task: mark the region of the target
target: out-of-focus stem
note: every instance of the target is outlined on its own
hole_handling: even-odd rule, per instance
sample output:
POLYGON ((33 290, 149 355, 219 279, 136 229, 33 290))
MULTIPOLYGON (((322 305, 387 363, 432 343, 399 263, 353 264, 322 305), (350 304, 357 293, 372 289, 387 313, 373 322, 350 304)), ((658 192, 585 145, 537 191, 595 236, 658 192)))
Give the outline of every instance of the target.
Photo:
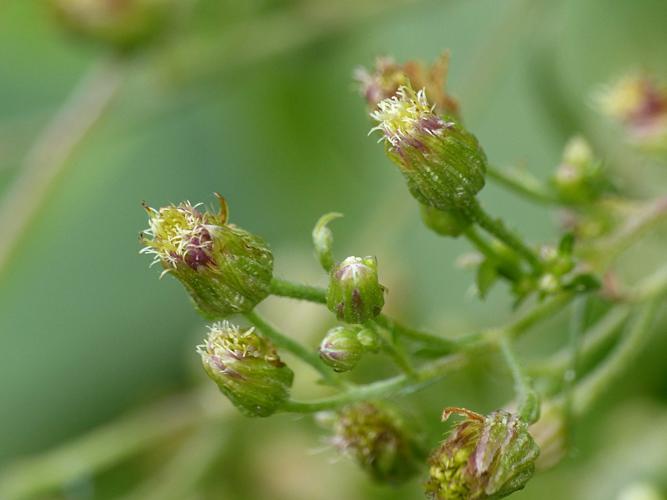
POLYGON ((183 396, 176 397, 134 415, 120 419, 66 444, 36 457, 15 462, 0 473, 0 498, 16 500, 31 498, 44 493, 111 466, 182 431, 195 427, 208 419, 220 418, 225 408, 212 405, 205 393, 194 392, 183 396))
POLYGON ((228 432, 219 422, 211 422, 194 431, 184 441, 164 467, 144 482, 131 494, 122 500, 179 500, 190 497, 198 484, 211 467, 227 441, 225 437, 228 432))
POLYGON ((655 298, 643 306, 637 318, 626 335, 612 353, 589 375, 578 384, 574 391, 572 402, 572 411, 575 416, 579 416, 585 413, 599 397, 627 368, 635 358, 643 346, 651 330, 651 326, 658 311, 663 298, 655 298))
POLYGON ((0 202, 0 227, 2 231, 0 242, 0 273, 5 269, 11 257, 18 247, 30 224, 43 206, 54 183, 70 163, 72 156, 78 147, 109 108, 113 99, 118 93, 124 78, 122 61, 113 56, 98 63, 86 73, 60 110, 52 119, 31 147, 15 180, 0 202))
POLYGON ((539 417, 539 399, 532 387, 529 379, 525 374, 514 352, 511 342, 505 335, 500 337, 499 346, 505 362, 510 370, 514 382, 518 405, 517 412, 520 417, 529 424, 534 423, 539 417))

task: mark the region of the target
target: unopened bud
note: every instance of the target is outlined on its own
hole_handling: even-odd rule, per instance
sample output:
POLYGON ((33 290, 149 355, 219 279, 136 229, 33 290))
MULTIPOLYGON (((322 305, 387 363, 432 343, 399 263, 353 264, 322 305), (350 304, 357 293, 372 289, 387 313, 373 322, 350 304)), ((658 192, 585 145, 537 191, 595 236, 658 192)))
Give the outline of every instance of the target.
POLYGON ((444 211, 424 204, 420 204, 421 218, 425 225, 430 229, 442 236, 457 237, 471 225, 472 221, 463 214, 455 210, 444 211))
POLYGON ((487 159, 476 138, 463 127, 456 119, 449 117, 444 118, 435 113, 434 106, 428 99, 424 90, 414 91, 411 87, 402 86, 395 95, 380 102, 376 111, 370 115, 379 123, 373 130, 379 130, 383 135, 388 156, 396 163, 406 179, 411 193, 420 203, 443 210, 464 210, 476 203, 475 196, 484 187, 487 167, 487 159))
POLYGON ((381 482, 396 484, 411 478, 420 468, 421 445, 415 435, 408 429, 404 420, 393 410, 375 403, 364 402, 342 408, 330 422, 334 433, 331 442, 340 452, 352 458, 374 479, 381 482))
POLYGON ((203 344, 196 348, 201 357, 204 369, 208 375, 239 410, 245 416, 264 417, 271 415, 287 400, 293 380, 293 372, 280 359, 273 345, 266 339, 255 332, 253 328, 243 330, 225 321, 211 326, 209 333, 203 344))
POLYGON ((329 366, 338 372, 348 371, 354 368, 362 357, 364 347, 358 337, 359 328, 354 326, 349 325, 332 328, 326 335, 320 344, 319 351, 320 358, 329 366))
POLYGON ((347 323, 361 324, 374 318, 379 315, 384 304, 384 287, 378 282, 377 261, 375 257, 348 257, 331 269, 330 280, 327 297, 327 306, 336 315, 338 319, 347 323))
POLYGON ((587 141, 580 137, 575 137, 567 143, 564 151, 562 161, 552 180, 553 184, 561 199, 570 203, 584 203, 594 201, 608 188, 608 182, 605 177, 601 162, 595 157, 591 148, 587 141))
POLYGON ((497 411, 487 416, 482 415, 460 408, 447 408, 443 414, 444 421, 454 413, 465 416, 465 420, 456 426, 450 435, 432 455, 429 461, 430 467, 429 479, 425 486, 427 497, 432 500, 472 500, 501 498, 523 488, 534 472, 536 459, 540 450, 527 430, 527 424, 514 415, 504 411, 497 411))
POLYGON ((202 210, 199 205, 193 206, 188 202, 157 209, 146 207, 149 215, 149 228, 140 236, 144 246, 141 252, 154 255, 154 263, 159 263, 164 269, 163 274, 172 274, 184 285, 202 314, 212 319, 221 319, 233 313, 248 312, 268 296, 273 267, 272 254, 262 239, 228 223, 226 202, 220 196, 221 209, 217 214, 202 210))
POLYGON ((172 0, 51 0, 51 4, 62 23, 73 32, 90 39, 110 45, 119 50, 124 51, 132 50, 149 42, 158 36, 163 30, 168 21, 171 10, 174 6, 172 0))

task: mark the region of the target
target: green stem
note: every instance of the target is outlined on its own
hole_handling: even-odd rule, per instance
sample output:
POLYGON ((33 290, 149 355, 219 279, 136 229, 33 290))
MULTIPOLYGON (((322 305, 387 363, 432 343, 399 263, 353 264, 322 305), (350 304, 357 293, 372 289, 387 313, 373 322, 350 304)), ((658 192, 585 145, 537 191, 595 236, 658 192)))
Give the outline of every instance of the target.
POLYGON ((657 313, 662 299, 656 298, 643 306, 636 320, 627 334, 607 359, 593 372, 578 384, 573 395, 572 410, 574 415, 578 416, 584 414, 607 388, 621 375, 634 360, 644 345, 650 332, 650 328, 657 313))
POLYGON ((533 389, 530 381, 523 371, 514 352, 510 341, 506 335, 500 337, 499 344, 502 355, 513 377, 517 399, 518 406, 517 411, 520 417, 529 424, 537 421, 539 417, 539 398, 537 394, 533 389))
POLYGON ((498 271, 501 275, 510 280, 514 281, 519 280, 522 276, 521 269, 517 261, 513 261, 506 256, 501 254, 497 251, 477 232, 473 226, 469 226, 463 233, 469 241, 479 252, 490 260, 496 263, 498 271))
POLYGON ((326 289, 314 286, 291 282, 277 278, 272 278, 270 293, 278 296, 308 301, 321 304, 326 304, 326 289))
POLYGON ((416 330, 401 324, 384 315, 380 315, 375 320, 379 325, 397 335, 409 339, 431 346, 438 349, 443 353, 453 352, 458 349, 459 344, 455 341, 432 334, 416 330))
POLYGON ((284 349, 293 354, 319 372, 326 381, 332 385, 340 386, 342 383, 320 359, 318 355, 293 339, 283 334, 263 319, 256 312, 252 311, 244 314, 248 321, 252 324, 278 347, 284 349))
MULTIPOLYGON (((600 350, 606 344, 610 341, 618 330, 625 322, 630 315, 631 309, 628 305, 618 305, 610 309, 610 310, 581 336, 581 343, 578 356, 579 360, 584 361, 600 350)), ((548 358, 537 362, 527 370, 534 375, 550 376, 554 378, 562 378, 570 365, 571 361, 571 347, 565 347, 548 358)))
POLYGON ((514 233, 507 229, 504 223, 501 219, 494 219, 483 209, 477 200, 469 207, 470 214, 474 221, 484 229, 504 243, 525 259, 537 274, 542 273, 542 264, 537 254, 518 237, 514 233))
POLYGON ((410 377, 415 377, 416 373, 410 361, 402 350, 390 339, 382 332, 388 332, 375 322, 369 321, 365 326, 373 330, 381 341, 383 350, 391 357, 399 368, 410 377))
POLYGON ((173 455, 159 471, 153 473, 130 494, 123 498, 123 500, 180 500, 184 498, 191 498, 198 485, 215 463, 227 441, 228 427, 220 425, 220 422, 211 422, 201 426, 188 436, 173 455))
POLYGON ((533 201, 543 204, 551 205, 560 204, 557 196, 542 183, 531 175, 525 172, 515 172, 490 166, 488 166, 487 173, 490 178, 499 184, 533 201))
POLYGON ((330 397, 318 399, 306 402, 289 400, 283 407, 283 411, 298 413, 310 413, 330 409, 334 409, 349 403, 367 400, 386 398, 402 393, 411 393, 421 389, 426 385, 436 382, 450 372, 463 366, 467 360, 461 355, 452 355, 424 365, 417 370, 414 377, 403 374, 377 382, 352 388, 330 397))
POLYGON ((134 415, 123 418, 93 431, 66 444, 35 457, 18 461, 4 469, 0 477, 0 498, 17 500, 31 498, 44 494, 77 479, 108 468, 146 449, 166 441, 175 434, 193 428, 210 419, 219 418, 222 413, 219 407, 208 400, 208 393, 192 393, 184 396, 176 397, 134 415))
MULTIPOLYGON (((307 301, 322 304, 326 304, 326 290, 319 287, 292 282, 285 280, 274 278, 271 285, 271 292, 273 295, 307 301)), ((456 350, 457 343, 436 335, 416 330, 401 324, 384 315, 380 315, 374 320, 381 326, 400 336, 404 337, 440 348, 451 350, 456 350)))
POLYGON ((109 110, 114 99, 118 94, 125 79, 123 62, 115 57, 110 57, 95 64, 84 76, 74 89, 69 97, 38 137, 30 148, 14 182, 8 187, 0 202, 0 225, 3 235, 0 241, 0 273, 3 272, 28 231, 30 225, 41 210, 66 169, 72 164, 71 159, 86 138, 109 110))

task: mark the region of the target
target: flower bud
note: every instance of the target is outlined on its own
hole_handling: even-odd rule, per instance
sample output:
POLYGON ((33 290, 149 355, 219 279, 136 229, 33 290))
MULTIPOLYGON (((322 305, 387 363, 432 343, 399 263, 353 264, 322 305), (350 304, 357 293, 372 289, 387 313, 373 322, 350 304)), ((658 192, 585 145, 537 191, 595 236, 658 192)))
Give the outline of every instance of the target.
POLYGON ((527 424, 514 415, 504 411, 497 411, 487 416, 480 415, 474 412, 460 408, 447 408, 443 414, 443 421, 454 413, 466 416, 465 420, 454 428, 451 434, 432 455, 429 461, 430 467, 430 475, 425 487, 428 498, 432 500, 470 500, 494 498, 501 498, 523 488, 528 480, 532 477, 535 467, 535 461, 539 454, 539 449, 527 429, 527 424))
POLYGON ((393 97, 401 86, 419 89, 423 88, 434 104, 438 113, 447 115, 458 116, 458 103, 445 91, 449 62, 449 52, 445 51, 432 65, 428 66, 418 61, 409 61, 403 64, 398 64, 391 58, 386 57, 378 58, 374 68, 370 71, 360 67, 355 73, 356 79, 359 83, 361 93, 366 100, 370 110, 374 110, 381 101, 387 98, 393 97))
POLYGON ((173 7, 172 0, 51 0, 51 4, 61 22, 70 30, 75 33, 111 46, 122 51, 132 50, 150 41, 160 34, 167 23, 170 12, 173 7))
POLYGON ((360 324, 372 319, 379 315, 384 304, 384 287, 379 284, 377 270, 377 261, 375 257, 348 257, 340 263, 333 267, 330 274, 330 281, 327 296, 327 306, 336 315, 339 320, 349 323, 360 324))
POLYGON ((600 161, 596 159, 588 142, 580 137, 574 137, 566 145, 561 163, 551 180, 561 200, 571 203, 584 203, 596 200, 609 186, 600 161))
POLYGON ((340 452, 352 458, 376 481, 398 484, 412 477, 420 469, 420 444, 416 437, 408 429, 403 419, 393 410, 375 403, 364 402, 345 407, 338 412, 332 420, 333 435, 331 442, 340 452))
POLYGON ((319 351, 320 358, 337 372, 341 372, 348 371, 354 368, 360 360, 364 350, 364 347, 358 338, 358 334, 359 328, 350 325, 332 328, 326 335, 320 344, 319 351))
POLYGON ((210 326, 208 337, 204 343, 196 348, 201 357, 204 369, 208 375, 244 416, 265 417, 271 415, 287 400, 293 380, 293 371, 280 360, 273 345, 266 339, 255 332, 253 328, 241 330, 236 326, 224 321, 210 326))
POLYGON ((200 210, 200 205, 193 206, 188 202, 157 209, 146 207, 149 217, 149 227, 140 237, 145 246, 141 252, 154 255, 154 263, 160 263, 164 269, 163 274, 173 274, 185 287, 203 316, 215 319, 222 318, 234 313, 248 312, 268 296, 272 277, 273 257, 263 240, 227 222, 227 207, 223 198, 219 197, 221 208, 218 214, 200 210))
POLYGON ((623 126, 631 141, 641 146, 651 149, 667 149, 667 86, 656 81, 648 75, 630 75, 625 77, 603 90, 597 97, 598 104, 602 112, 619 122, 623 126))
POLYGON ((396 163, 406 179, 411 193, 421 203, 444 211, 456 209, 464 211, 476 202, 475 196, 484 187, 487 167, 487 159, 476 138, 470 133, 453 117, 441 117, 435 113, 433 105, 429 102, 423 89, 416 92, 411 87, 403 86, 398 89, 396 95, 379 102, 378 109, 370 115, 379 123, 374 129, 382 132, 388 156, 396 163))
POLYGON ((420 204, 421 218, 425 225, 430 229, 442 236, 457 237, 471 225, 472 221, 463 214, 455 210, 444 211, 424 204, 420 204))

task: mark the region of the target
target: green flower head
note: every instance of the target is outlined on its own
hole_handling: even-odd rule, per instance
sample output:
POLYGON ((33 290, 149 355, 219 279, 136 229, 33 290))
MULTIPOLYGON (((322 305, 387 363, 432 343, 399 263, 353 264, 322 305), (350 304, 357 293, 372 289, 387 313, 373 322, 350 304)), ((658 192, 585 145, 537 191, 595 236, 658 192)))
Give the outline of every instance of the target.
POLYGON ((253 328, 243 330, 223 320, 210 327, 208 336, 202 345, 196 348, 201 357, 204 369, 210 378, 217 384, 220 389, 245 416, 265 417, 274 413, 288 398, 294 375, 291 369, 281 361, 273 345, 265 338, 257 334, 253 328))
POLYGON ((250 311, 269 294, 273 265, 273 256, 263 240, 227 222, 227 207, 223 198, 219 197, 221 208, 217 214, 202 209, 200 204, 194 206, 187 202, 158 209, 145 207, 149 215, 149 228, 140 236, 145 248, 140 251, 154 256, 153 264, 160 264, 164 269, 163 274, 172 274, 184 285, 202 314, 211 319, 223 318, 231 314, 250 311))
POLYGON ((470 133, 452 116, 439 116, 423 90, 416 91, 407 85, 399 88, 395 95, 380 102, 371 116, 379 124, 373 129, 382 133, 388 156, 399 168, 405 177, 411 193, 421 203, 441 210, 464 209, 472 205, 476 194, 484 187, 487 164, 486 157, 476 138, 470 133))
POLYGON ((497 411, 485 416, 460 408, 447 408, 443 414, 443 421, 455 412, 467 418, 456 427, 448 438, 433 453, 429 461, 430 467, 429 478, 425 486, 427 497, 431 500, 463 500, 496 499, 504 497, 523 488, 534 472, 536 460, 539 454, 539 449, 528 431, 527 424, 514 415, 504 411, 497 411))
POLYGON ((403 482, 414 476, 420 470, 420 452, 421 446, 417 438, 408 428, 404 420, 393 410, 377 403, 362 402, 342 408, 331 418, 334 434, 331 440, 332 444, 342 453, 352 458, 376 481, 394 484, 403 482))

